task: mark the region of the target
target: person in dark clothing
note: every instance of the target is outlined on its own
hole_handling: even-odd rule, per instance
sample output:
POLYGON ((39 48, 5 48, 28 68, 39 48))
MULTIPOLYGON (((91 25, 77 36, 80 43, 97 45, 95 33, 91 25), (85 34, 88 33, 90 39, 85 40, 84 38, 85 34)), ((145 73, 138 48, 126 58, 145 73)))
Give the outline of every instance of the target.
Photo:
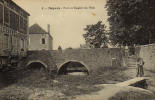
POLYGON ((144 72, 143 68, 144 62, 142 58, 138 58, 137 61, 137 75, 135 76, 140 77, 144 76, 144 72))

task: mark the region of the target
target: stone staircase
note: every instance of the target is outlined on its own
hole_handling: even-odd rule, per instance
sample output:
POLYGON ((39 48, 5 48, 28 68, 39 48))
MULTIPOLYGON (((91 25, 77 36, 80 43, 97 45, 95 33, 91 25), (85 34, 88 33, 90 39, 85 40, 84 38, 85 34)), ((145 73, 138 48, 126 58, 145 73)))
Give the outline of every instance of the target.
POLYGON ((125 58, 126 66, 130 68, 136 68, 136 61, 137 57, 135 56, 130 56, 125 58))

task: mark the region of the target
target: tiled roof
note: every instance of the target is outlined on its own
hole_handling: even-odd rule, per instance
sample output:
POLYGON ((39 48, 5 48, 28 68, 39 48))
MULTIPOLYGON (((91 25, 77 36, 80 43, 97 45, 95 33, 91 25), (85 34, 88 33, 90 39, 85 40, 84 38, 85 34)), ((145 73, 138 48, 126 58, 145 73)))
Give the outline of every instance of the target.
POLYGON ((48 34, 46 31, 37 24, 32 25, 29 29, 29 34, 48 34))

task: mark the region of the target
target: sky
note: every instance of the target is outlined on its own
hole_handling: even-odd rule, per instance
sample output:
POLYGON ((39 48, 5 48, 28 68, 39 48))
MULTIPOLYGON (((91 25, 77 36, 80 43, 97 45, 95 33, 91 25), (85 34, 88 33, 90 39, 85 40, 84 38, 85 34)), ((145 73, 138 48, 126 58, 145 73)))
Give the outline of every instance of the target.
POLYGON ((106 0, 12 0, 25 10, 30 13, 29 22, 29 26, 30 26, 36 23, 40 25, 41 27, 47 31, 47 24, 50 24, 51 28, 51 34, 54 40, 53 41, 53 45, 54 49, 57 49, 59 45, 64 49, 69 47, 76 48, 80 47, 80 44, 85 44, 85 41, 82 35, 85 33, 84 29, 86 26, 87 25, 95 24, 99 21, 101 21, 108 26, 107 17, 107 13, 105 8, 106 0))

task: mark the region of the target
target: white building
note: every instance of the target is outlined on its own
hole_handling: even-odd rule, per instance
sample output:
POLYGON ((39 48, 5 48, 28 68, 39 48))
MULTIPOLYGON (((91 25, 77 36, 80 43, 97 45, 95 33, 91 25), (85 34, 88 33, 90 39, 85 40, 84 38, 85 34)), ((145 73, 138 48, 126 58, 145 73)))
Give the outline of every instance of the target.
POLYGON ((37 24, 32 25, 29 29, 29 40, 30 38, 29 45, 29 50, 52 50, 53 48, 53 38, 50 34, 50 25, 48 25, 48 32, 47 32, 43 29, 37 24))

